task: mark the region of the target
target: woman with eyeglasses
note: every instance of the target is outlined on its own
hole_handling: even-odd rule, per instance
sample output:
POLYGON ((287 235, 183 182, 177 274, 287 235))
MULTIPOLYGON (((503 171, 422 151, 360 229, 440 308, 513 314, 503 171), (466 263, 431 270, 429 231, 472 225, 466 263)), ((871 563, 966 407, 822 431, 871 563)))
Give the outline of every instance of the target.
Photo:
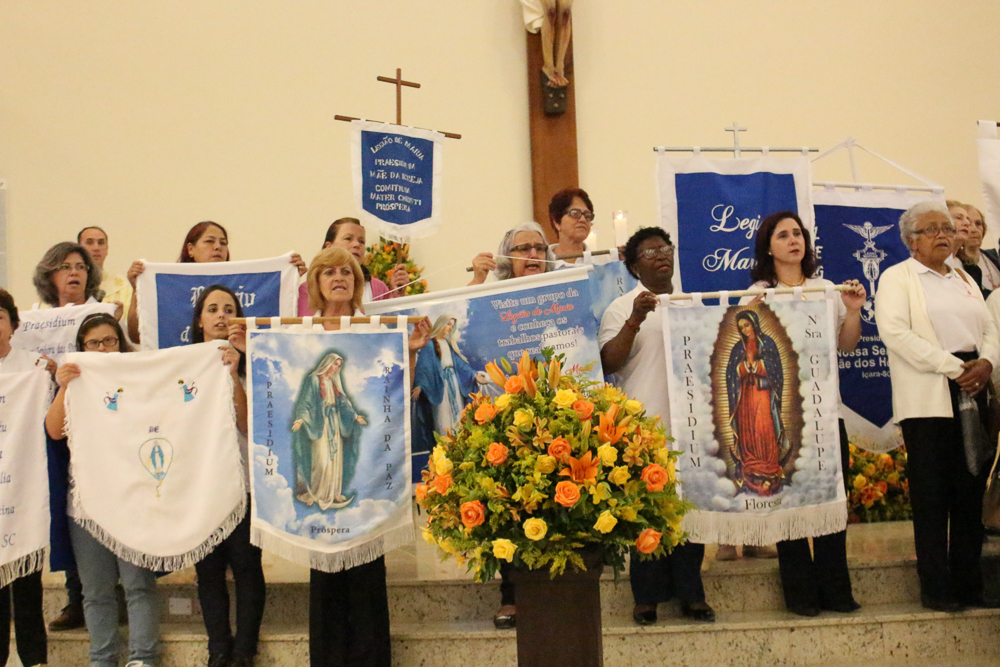
MULTIPOLYGON (((114 587, 120 581, 125 591, 128 614, 129 640, 129 665, 152 667, 156 659, 159 631, 155 573, 119 558, 79 524, 70 521, 69 528, 72 550, 83 586, 85 619, 90 642, 90 666, 95 667, 113 667, 117 665, 121 638, 118 629, 118 606, 114 587)), ((117 320, 105 313, 87 316, 81 325, 75 342, 79 351, 113 353, 132 351, 117 320)), ((55 450, 68 463, 69 455, 65 438, 65 397, 68 385, 82 373, 76 364, 66 363, 57 368, 56 377, 59 387, 45 420, 46 433, 62 448, 50 448, 50 457, 55 450)), ((62 503, 70 517, 74 516, 72 498, 67 498, 64 487, 58 492, 50 490, 50 503, 62 503)))
MULTIPOLYGON (((817 616, 821 609, 849 613, 861 608, 853 598, 846 554, 846 521, 843 529, 832 534, 813 537, 813 554, 806 539, 779 541, 776 547, 786 608, 801 616, 817 616)), ((825 287, 834 285, 831 281, 816 276, 817 262, 809 231, 794 211, 781 211, 763 218, 755 242, 755 265, 751 271, 752 289, 791 287, 825 287)), ((856 279, 844 282, 853 289, 840 293, 836 300, 838 349, 846 353, 853 351, 861 336, 861 310, 867 298, 866 290, 856 279)), ((739 449, 744 474, 751 469, 762 471, 785 465, 776 441, 780 435, 776 432, 768 445, 747 432, 739 449)), ((843 471, 848 470, 849 452, 848 440, 844 422, 840 420, 840 449, 843 471)), ((720 545, 718 560, 735 558, 735 546, 720 545)), ((767 556, 766 547, 745 547, 744 554, 767 556)), ((753 398, 741 396, 740 406, 730 405, 730 410, 753 410, 746 402, 753 398)), ((809 292, 801 297, 807 300, 825 300, 824 292, 809 292)), ((741 303, 762 301, 764 297, 743 297, 741 303)), ((793 295, 775 295, 774 301, 789 301, 793 295)))
POLYGON ((33 283, 42 302, 51 307, 58 307, 88 303, 96 303, 102 277, 101 270, 92 260, 89 254, 81 245, 70 242, 60 242, 50 248, 36 267, 33 283))
POLYGON ((984 297, 988 297, 992 292, 1000 287, 1000 257, 995 250, 981 248, 987 229, 982 213, 976 207, 963 203, 962 207, 966 212, 968 231, 962 247, 958 249, 956 256, 962 261, 962 267, 977 283, 983 292, 984 297))
POLYGON ((910 208, 900 217, 900 234, 912 257, 883 271, 875 298, 876 321, 881 339, 887 348, 895 422, 900 425, 907 450, 907 471, 911 500, 917 566, 923 607, 951 613, 969 607, 995 607, 998 602, 984 598, 980 561, 983 541, 982 500, 995 442, 986 442, 984 424, 976 422, 973 404, 984 417, 987 409, 986 389, 992 370, 1000 361, 1000 336, 977 285, 965 271, 948 266, 957 236, 949 210, 939 202, 923 202, 910 208))
POLYGON ((500 243, 496 257, 488 252, 478 254, 472 261, 474 276, 469 285, 481 284, 487 281, 491 271, 497 280, 501 280, 539 274, 553 270, 555 263, 551 248, 546 241, 542 227, 536 222, 527 222, 507 231, 500 243))
POLYGON ((593 205, 587 193, 583 189, 565 189, 555 194, 549 204, 549 218, 559 242, 551 246, 551 251, 557 259, 554 268, 559 269, 577 264, 579 258, 580 263, 603 264, 616 260, 617 256, 605 255, 578 258, 571 255, 581 255, 589 250, 584 240, 590 235, 594 218, 593 205))

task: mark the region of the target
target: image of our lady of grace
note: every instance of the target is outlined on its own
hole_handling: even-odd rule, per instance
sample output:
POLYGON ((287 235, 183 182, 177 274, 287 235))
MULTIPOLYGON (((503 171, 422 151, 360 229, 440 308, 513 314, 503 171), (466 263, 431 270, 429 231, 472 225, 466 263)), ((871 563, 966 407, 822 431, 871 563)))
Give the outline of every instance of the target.
POLYGON ((309 506, 317 505, 322 511, 346 507, 354 500, 354 496, 348 498, 344 494, 354 476, 360 453, 361 430, 368 422, 345 389, 342 377, 344 358, 339 352, 328 351, 302 381, 292 416, 292 459, 295 499, 309 506))
POLYGON ((762 497, 773 496, 789 483, 801 445, 803 426, 803 401, 799 389, 799 359, 786 330, 775 313, 764 302, 731 307, 722 319, 710 361, 713 416, 716 438, 720 445, 717 456, 726 464, 726 475, 735 485, 737 494, 750 494, 762 497))

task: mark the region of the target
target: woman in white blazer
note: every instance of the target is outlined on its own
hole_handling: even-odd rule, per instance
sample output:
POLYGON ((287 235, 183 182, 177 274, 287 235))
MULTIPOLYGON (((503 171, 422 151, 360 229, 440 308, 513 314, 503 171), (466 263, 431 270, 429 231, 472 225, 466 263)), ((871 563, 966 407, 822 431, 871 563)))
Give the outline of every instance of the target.
POLYGON ((900 218, 900 234, 912 257, 884 271, 875 298, 876 323, 887 350, 893 395, 894 421, 900 425, 908 454, 908 472, 922 605, 939 611, 959 611, 968 606, 997 606, 984 598, 980 560, 984 530, 981 521, 982 499, 988 467, 973 474, 968 471, 957 404, 961 391, 975 398, 985 416, 985 389, 994 366, 1000 364, 1000 340, 996 326, 974 281, 960 269, 952 269, 945 261, 952 254, 956 231, 943 203, 923 202, 906 211, 900 218))

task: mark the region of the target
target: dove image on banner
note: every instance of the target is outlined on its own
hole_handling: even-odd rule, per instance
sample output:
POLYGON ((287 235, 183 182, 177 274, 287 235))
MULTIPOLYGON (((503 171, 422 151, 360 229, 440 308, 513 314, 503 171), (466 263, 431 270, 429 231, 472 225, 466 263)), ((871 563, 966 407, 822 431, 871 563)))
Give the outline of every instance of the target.
POLYGON ((671 157, 662 152, 657 159, 657 176, 661 226, 669 233, 677 250, 677 259, 674 285, 678 292, 698 292, 745 289, 749 282, 749 273, 754 263, 754 246, 756 233, 763 218, 772 213, 783 210, 797 211, 807 229, 813 228, 809 162, 807 157, 781 158, 762 156, 758 158, 710 159, 698 154, 687 157, 671 157))
POLYGON ((443 133, 361 120, 352 121, 351 148, 355 200, 363 222, 370 222, 385 236, 391 238, 417 238, 431 235, 440 224, 443 133))
POLYGON ((849 353, 838 353, 841 405, 840 416, 845 422, 850 442, 864 449, 877 452, 886 452, 902 444, 901 435, 892 421, 892 396, 887 353, 878 333, 874 315, 874 300, 881 274, 885 269, 911 257, 900 236, 898 222, 903 212, 917 203, 931 199, 943 200, 941 196, 881 190, 840 190, 825 188, 813 192, 818 250, 821 257, 823 277, 838 284, 851 279, 860 280, 867 292, 867 299, 861 311, 861 338, 855 350, 849 353))
POLYGON ((409 434, 409 365, 405 326, 398 330, 354 327, 340 331, 249 330, 248 335, 250 430, 253 456, 251 541, 263 549, 310 568, 334 572, 367 563, 412 540, 409 434))
POLYGON ((232 374, 222 362, 221 340, 164 350, 129 353, 71 353, 65 360, 80 366, 80 376, 69 383, 66 395, 66 429, 71 456, 70 471, 72 485, 70 515, 100 542, 123 560, 148 569, 170 571, 193 565, 209 553, 232 532, 246 514, 245 482, 235 418, 232 374))
POLYGON ((115 314, 116 305, 93 301, 80 305, 19 311, 20 324, 11 337, 11 348, 44 354, 60 364, 65 354, 76 351, 76 336, 80 325, 87 316, 97 313, 115 314))
POLYGON ((752 304, 661 308, 667 357, 668 390, 671 401, 671 433, 679 453, 677 467, 683 497, 698 507, 684 516, 684 527, 695 543, 766 545, 785 540, 829 534, 845 529, 847 518, 846 496, 841 467, 837 405, 836 344, 833 298, 839 298, 831 291, 826 299, 752 304))
POLYGON ((11 581, 42 569, 49 540, 49 501, 46 446, 43 425, 51 395, 49 374, 43 370, 0 374, 0 483, 0 587, 7 586, 11 581))
POLYGON ((187 344, 192 339, 190 330, 193 310, 198 298, 206 287, 216 284, 221 284, 233 290, 239 300, 246 317, 293 317, 297 310, 298 286, 298 268, 290 262, 292 252, 278 257, 266 259, 228 262, 190 263, 145 263, 145 270, 139 277, 136 284, 141 340, 144 349, 161 349, 187 344))
POLYGON ((485 370, 486 364, 492 362, 514 364, 525 351, 531 356, 540 356, 542 349, 548 347, 564 355, 564 368, 583 371, 596 381, 603 381, 597 335, 598 325, 591 308, 591 287, 587 275, 597 267, 586 266, 462 288, 375 302, 364 306, 368 315, 397 314, 428 317, 431 323, 431 341, 419 351, 414 372, 413 431, 414 474, 417 482, 435 442, 434 433, 443 434, 457 422, 461 411, 475 392, 503 392, 489 380, 485 370))

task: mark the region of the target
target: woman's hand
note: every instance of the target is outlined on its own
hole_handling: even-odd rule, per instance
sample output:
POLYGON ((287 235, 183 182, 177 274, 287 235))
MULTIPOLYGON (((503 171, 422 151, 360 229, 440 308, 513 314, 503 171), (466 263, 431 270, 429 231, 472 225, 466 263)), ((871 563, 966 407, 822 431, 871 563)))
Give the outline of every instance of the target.
POLYGON ((850 290, 841 292, 841 297, 843 302, 849 311, 858 311, 863 307, 867 297, 866 288, 857 280, 847 280, 843 284, 853 288, 850 290))
POLYGON ((303 425, 303 421, 302 419, 298 419, 293 422, 291 429, 294 432, 298 431, 301 427, 303 425))
POLYGON ((410 351, 415 351, 421 349, 426 346, 430 339, 430 335, 431 325, 429 319, 426 317, 415 324, 414 331, 408 336, 408 347, 410 351))
POLYGON ((79 377, 81 372, 77 364, 71 363, 67 363, 57 368, 55 376, 56 380, 60 387, 65 387, 73 380, 79 377))
POLYGON ((360 425, 367 425, 367 422, 362 415, 357 415, 356 420, 360 425))
POLYGON ((402 288, 410 282, 409 272, 403 264, 397 264, 390 275, 390 288, 394 291, 399 290, 399 294, 402 295, 402 288))
POLYGON ((144 263, 140 260, 136 260, 131 265, 127 273, 127 278, 133 289, 135 289, 137 278, 145 271, 144 263))
POLYGON ((290 260, 290 263, 296 266, 300 277, 307 273, 307 267, 305 263, 301 257, 298 253, 292 253, 290 260))
POLYGON ((985 359, 977 359, 961 364, 964 372, 955 380, 965 392, 970 395, 975 395, 985 389, 991 375, 993 368, 991 362, 985 359))
POLYGON ((120 321, 124 312, 124 304, 119 301, 112 302, 115 306, 114 318, 120 321))
POLYGON ((246 352, 246 330, 245 325, 234 323, 230 323, 228 330, 228 342, 236 349, 245 354, 246 352))
MULTIPOLYGON (((45 360, 43 365, 46 371, 54 378, 58 367, 57 363, 46 355, 42 354, 40 357, 41 360, 45 360)), ((36 361, 36 367, 38 364, 36 361)))
POLYGON ((421 394, 421 389, 418 385, 411 390, 411 400, 414 401, 418 400, 421 394))
POLYGON ((484 252, 475 256, 472 261, 474 277, 471 284, 479 284, 484 283, 490 271, 495 271, 497 267, 497 263, 492 253, 484 252))
POLYGON ((478 371, 475 375, 475 381, 480 385, 484 385, 488 384, 490 380, 489 377, 485 371, 478 371))
POLYGON ((658 299, 656 295, 648 291, 644 291, 634 299, 632 312, 625 324, 631 323, 634 328, 638 329, 645 320, 648 314, 654 310, 658 303, 658 299))
POLYGON ((228 366, 230 371, 234 378, 238 378, 238 371, 240 360, 240 354, 238 350, 230 346, 225 346, 220 348, 222 352, 222 360, 224 365, 228 366))

